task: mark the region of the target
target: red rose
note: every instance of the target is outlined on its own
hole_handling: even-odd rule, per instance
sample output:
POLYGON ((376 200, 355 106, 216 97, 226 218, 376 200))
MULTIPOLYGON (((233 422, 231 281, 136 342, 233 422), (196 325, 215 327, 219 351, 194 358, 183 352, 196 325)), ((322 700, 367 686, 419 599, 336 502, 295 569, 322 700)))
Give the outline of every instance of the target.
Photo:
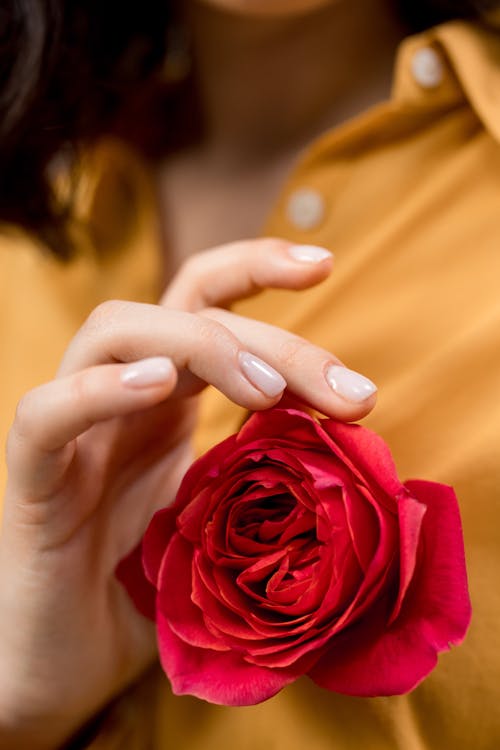
POLYGON ((174 505, 155 514, 138 550, 120 563, 117 573, 141 611, 156 621, 161 662, 176 694, 186 693, 226 705, 247 705, 265 700, 304 673, 319 685, 348 695, 367 696, 398 694, 411 690, 435 667, 438 653, 463 640, 471 617, 460 520, 455 494, 450 487, 425 481, 399 482, 389 450, 379 436, 362 427, 326 419, 319 422, 297 410, 276 409, 254 414, 239 433, 222 442, 197 461, 186 474, 174 505))

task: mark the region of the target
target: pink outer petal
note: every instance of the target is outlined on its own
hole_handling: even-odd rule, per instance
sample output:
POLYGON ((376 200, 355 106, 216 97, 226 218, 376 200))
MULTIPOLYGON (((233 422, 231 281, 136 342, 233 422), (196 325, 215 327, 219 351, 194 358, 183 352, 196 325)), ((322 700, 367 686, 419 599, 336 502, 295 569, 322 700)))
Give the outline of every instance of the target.
POLYGON ((417 552, 419 544, 423 519, 427 506, 405 493, 398 500, 398 507, 400 542, 400 572, 399 591, 395 605, 388 623, 389 625, 398 617, 405 596, 413 577, 417 560, 417 552))
POLYGON ((204 486, 210 481, 221 474, 221 466, 233 455, 237 436, 232 435, 212 448, 194 462, 185 474, 178 491, 174 505, 177 515, 187 505, 198 492, 200 487, 204 486))
POLYGON ((340 457, 344 459, 347 466, 357 469, 367 480, 372 480, 390 497, 395 497, 401 492, 402 486, 398 478, 394 461, 388 447, 380 436, 364 427, 356 424, 346 424, 331 419, 321 420, 321 427, 341 450, 340 457))
POLYGON ((156 589, 148 580, 145 576, 142 561, 142 545, 139 544, 125 557, 119 562, 115 570, 115 574, 118 580, 122 583, 139 612, 151 620, 155 621, 156 599, 156 589))
POLYGON ((316 666, 309 672, 309 676, 319 685, 341 693, 360 696, 370 696, 400 694, 411 690, 424 679, 436 664, 437 654, 462 641, 469 625, 471 612, 467 583, 461 526, 455 494, 450 487, 423 481, 412 481, 405 484, 411 495, 428 507, 422 522, 422 543, 420 547, 414 576, 403 602, 399 617, 388 627, 384 602, 356 625, 335 638, 316 666))
POLYGON ((403 605, 402 614, 407 608, 411 613, 411 617, 416 618, 421 615, 425 628, 425 635, 437 650, 449 649, 449 644, 458 644, 463 641, 471 618, 471 606, 468 588, 462 528, 457 499, 453 489, 445 485, 413 479, 404 485, 411 495, 428 507, 422 523, 422 551, 419 555, 413 583, 407 595, 409 603, 403 605))
POLYGON ((259 412, 253 413, 238 433, 237 440, 237 445, 250 445, 267 439, 283 441, 283 439, 293 445, 301 446, 308 445, 317 445, 316 429, 319 423, 307 413, 293 409, 284 409, 277 408, 259 412))
POLYGON ((149 525, 144 535, 142 543, 142 560, 144 568, 144 572, 147 578, 153 586, 157 587, 159 573, 163 557, 167 546, 176 528, 176 514, 172 507, 168 507, 157 511, 151 520, 149 525))
POLYGON ((188 694, 218 704, 233 706, 253 705, 270 698, 299 675, 292 671, 272 670, 247 663, 237 651, 223 652, 190 646, 173 633, 163 615, 159 613, 157 622, 158 642, 161 663, 171 683, 173 692, 177 695, 188 694))
POLYGON ((223 642, 207 630, 201 610, 192 602, 192 577, 193 551, 191 545, 184 540, 180 534, 175 533, 166 551, 159 578, 159 592, 157 600, 157 619, 162 616, 176 634, 192 645, 198 647, 210 648, 217 651, 228 650, 223 642))
POLYGON ((316 665, 309 673, 310 678, 322 687, 344 694, 362 697, 370 697, 402 694, 411 690, 436 666, 437 654, 434 648, 424 641, 417 629, 410 624, 402 628, 394 627, 385 631, 385 618, 380 610, 335 638, 335 645, 325 652, 316 665))
POLYGON ((194 543, 200 540, 203 536, 204 526, 206 523, 206 517, 210 504, 211 494, 214 488, 210 486, 199 488, 198 493, 191 497, 191 498, 177 518, 177 523, 180 533, 187 539, 194 543))

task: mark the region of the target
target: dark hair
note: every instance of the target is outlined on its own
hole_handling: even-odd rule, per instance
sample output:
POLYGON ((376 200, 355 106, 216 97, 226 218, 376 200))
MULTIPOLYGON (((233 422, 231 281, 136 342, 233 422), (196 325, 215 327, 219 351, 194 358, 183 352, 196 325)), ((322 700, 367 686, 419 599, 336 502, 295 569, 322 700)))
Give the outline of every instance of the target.
POLYGON ((474 19, 483 18, 493 11, 500 8, 500 0, 395 0, 404 17, 415 31, 420 31, 451 19, 474 19))
MULTIPOLYGON (((146 131, 129 126, 137 120, 131 113, 147 100, 162 108, 162 122, 172 121, 171 133, 179 135, 183 128, 176 127, 176 116, 190 98, 185 82, 169 86, 162 77, 161 97, 148 96, 154 88, 160 89, 159 77, 154 78, 166 56, 170 31, 178 26, 178 3, 167 0, 143 0, 139 3, 126 3, 115 0, 2 0, 0 11, 0 222, 20 225, 33 232, 59 257, 69 257, 71 250, 67 229, 71 216, 71 200, 61 198, 52 188, 49 167, 55 156, 63 150, 71 157, 78 153, 78 149, 107 133, 117 133, 143 147, 156 140, 146 131)), ((500 5, 500 0, 397 0, 405 16, 416 30, 454 17, 471 18, 500 5)))
POLYGON ((106 133, 124 131, 123 135, 133 140, 135 132, 127 132, 123 123, 134 123, 134 117, 118 117, 125 110, 132 110, 150 86, 165 57, 167 38, 166 30, 176 23, 175 7, 171 0, 143 0, 139 3, 126 3, 115 0, 2 0, 0 11, 0 221, 21 225, 35 233, 57 254, 63 257, 70 254, 69 239, 65 232, 71 213, 70 201, 61 199, 53 189, 48 169, 54 156, 63 150, 70 160, 78 149, 106 133))

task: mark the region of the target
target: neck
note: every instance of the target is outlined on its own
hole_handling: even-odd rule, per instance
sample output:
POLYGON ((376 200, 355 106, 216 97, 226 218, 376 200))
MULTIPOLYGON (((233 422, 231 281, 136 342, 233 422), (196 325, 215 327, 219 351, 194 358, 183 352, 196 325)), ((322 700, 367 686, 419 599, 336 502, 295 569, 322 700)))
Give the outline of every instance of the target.
POLYGON ((339 123, 389 95, 394 55, 397 46, 407 31, 392 9, 391 0, 337 0, 323 10, 284 19, 260 19, 224 12, 194 0, 189 7, 188 17, 199 80, 200 95, 206 123, 205 149, 229 166, 260 163, 298 148, 322 131, 339 123))

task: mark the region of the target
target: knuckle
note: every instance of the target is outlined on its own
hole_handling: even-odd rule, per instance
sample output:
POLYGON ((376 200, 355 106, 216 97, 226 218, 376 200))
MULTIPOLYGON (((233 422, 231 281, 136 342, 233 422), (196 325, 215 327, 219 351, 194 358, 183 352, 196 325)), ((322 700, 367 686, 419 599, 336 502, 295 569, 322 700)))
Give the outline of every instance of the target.
POLYGON ((255 240, 256 246, 260 251, 263 259, 267 259, 274 251, 280 250, 289 246, 290 242, 280 238, 269 236, 265 236, 255 240))
POLYGON ((92 399, 92 390, 90 380, 88 376, 88 371, 83 370, 74 374, 69 385, 69 398, 68 400, 70 404, 77 405, 90 402, 92 399))
POLYGON ((33 441, 35 431, 34 427, 36 423, 35 417, 36 407, 36 391, 39 389, 35 389, 24 394, 17 404, 14 419, 7 436, 6 443, 6 453, 7 461, 10 462, 18 447, 27 441, 33 441))
POLYGON ((131 303, 121 300, 106 300, 93 309, 82 327, 82 331, 86 334, 91 336, 96 334, 105 332, 111 329, 115 323, 117 317, 124 313, 129 307, 131 303))
POLYGON ((223 324, 214 319, 203 316, 199 316, 199 334, 203 344, 204 348, 217 350, 223 347, 227 348, 228 344, 234 344, 234 336, 223 324))
POLYGON ((311 344, 305 340, 293 335, 292 337, 287 337, 278 347, 277 355, 279 360, 286 368, 294 365, 298 362, 306 361, 310 359, 311 351, 311 344))
POLYGON ((202 309, 198 314, 202 319, 206 318, 221 325, 220 317, 225 315, 225 311, 215 306, 207 306, 202 309))
POLYGON ((15 416, 11 432, 15 432, 19 435, 27 435, 30 433, 33 420, 34 402, 34 391, 28 391, 19 401, 16 408, 15 416))
POLYGON ((285 239, 269 235, 265 235, 254 240, 259 244, 263 246, 278 246, 291 244, 285 239))

